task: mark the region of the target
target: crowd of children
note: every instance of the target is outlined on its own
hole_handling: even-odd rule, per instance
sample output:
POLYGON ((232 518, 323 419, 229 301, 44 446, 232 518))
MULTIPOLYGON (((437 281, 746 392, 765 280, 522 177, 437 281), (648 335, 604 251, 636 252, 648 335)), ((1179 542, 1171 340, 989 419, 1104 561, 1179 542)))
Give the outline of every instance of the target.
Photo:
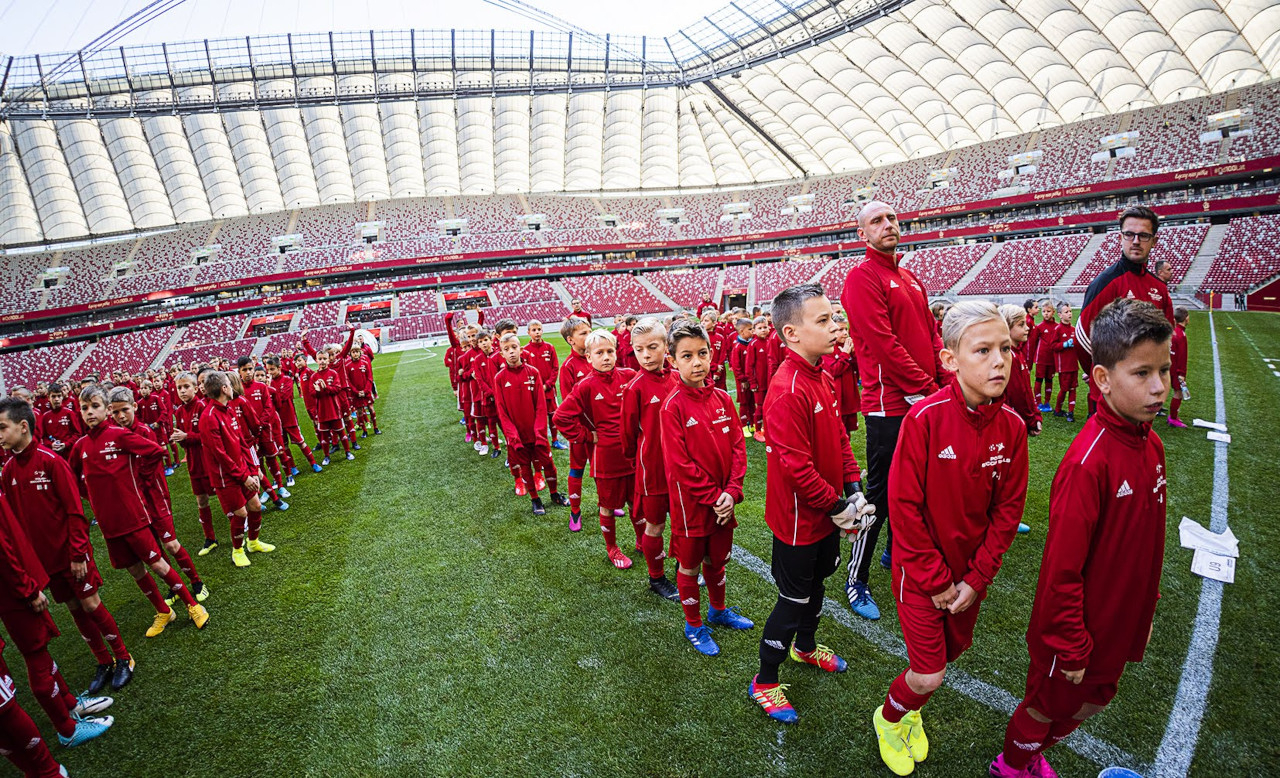
MULTIPOLYGON (((85 501, 103 537, 112 568, 127 570, 156 613, 145 637, 156 638, 178 617, 174 606, 180 602, 198 630, 208 624, 211 589, 178 539, 167 477, 185 465, 205 538, 197 556, 205 557, 219 545, 209 498, 215 497, 230 526, 233 566, 249 567, 248 553, 270 553, 276 548, 261 538, 264 504, 285 511, 299 472, 289 448, 296 447, 316 474, 341 450, 350 460, 368 433, 381 434, 374 411, 373 348, 357 339, 352 326, 344 345, 331 344, 317 350, 303 337, 296 352, 239 359, 234 367, 227 359, 135 375, 116 370, 107 381, 88 375, 75 387, 57 381, 38 384, 34 392, 18 387, 0 405, 0 620, 23 657, 34 697, 49 717, 63 746, 73 747, 103 734, 113 725, 106 688, 119 692, 131 681, 138 662, 98 591, 104 581, 96 565, 85 501), (75 696, 47 649, 59 632, 50 615, 46 587, 55 603, 65 604, 98 666, 83 695, 75 696), (300 395, 318 436, 314 449, 304 439, 293 401, 300 395)), ((66 775, 13 695, 13 680, 0 660, 0 751, 28 776, 66 775)))

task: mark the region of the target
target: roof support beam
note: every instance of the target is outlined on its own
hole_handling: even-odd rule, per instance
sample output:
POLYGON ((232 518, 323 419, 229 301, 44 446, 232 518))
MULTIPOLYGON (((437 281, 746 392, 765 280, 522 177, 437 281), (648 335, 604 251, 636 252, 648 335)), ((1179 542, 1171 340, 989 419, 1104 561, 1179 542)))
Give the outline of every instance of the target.
POLYGON ((763 139, 802 174, 806 179, 810 175, 806 169, 775 139, 755 122, 747 113, 740 108, 711 81, 706 81, 705 85, 719 101, 749 127, 754 132, 763 139))

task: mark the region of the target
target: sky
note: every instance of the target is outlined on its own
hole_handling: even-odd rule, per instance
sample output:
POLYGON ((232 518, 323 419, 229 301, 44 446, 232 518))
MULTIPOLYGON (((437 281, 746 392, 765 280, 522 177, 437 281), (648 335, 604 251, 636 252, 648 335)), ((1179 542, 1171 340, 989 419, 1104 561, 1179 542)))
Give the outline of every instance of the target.
MULTIPOLYGON (((511 30, 546 29, 525 18, 479 0, 209 0, 187 0, 130 35, 122 43, 154 43, 246 35, 353 30, 436 29, 488 29, 511 30)), ((149 0, 0 0, 0 52, 3 56, 78 50, 131 14, 148 5, 149 0)), ((637 3, 618 0, 525 0, 530 4, 594 33, 666 36, 727 4, 727 0, 646 0, 637 3)))

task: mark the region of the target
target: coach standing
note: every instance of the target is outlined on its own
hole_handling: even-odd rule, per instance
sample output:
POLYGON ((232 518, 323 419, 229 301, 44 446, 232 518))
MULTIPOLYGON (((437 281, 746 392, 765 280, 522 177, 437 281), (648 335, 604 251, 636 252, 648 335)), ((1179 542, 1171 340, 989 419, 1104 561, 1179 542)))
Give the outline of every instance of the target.
POLYGON ((1075 328, 1074 346, 1089 386, 1088 403, 1089 415, 1093 414, 1102 395, 1089 379, 1092 365, 1092 349, 1089 333, 1093 320, 1102 308, 1118 298, 1133 298, 1152 303, 1163 312, 1172 326, 1174 320, 1172 301, 1165 281, 1146 269, 1148 259, 1156 244, 1159 218, 1151 209, 1143 206, 1135 206, 1125 209, 1120 215, 1121 257, 1096 277, 1088 286, 1075 328))
MULTIPOLYGON (((852 611, 869 620, 878 619, 880 614, 867 586, 870 561, 874 555, 880 528, 889 521, 888 476, 901 424, 911 404, 935 392, 945 380, 939 354, 942 346, 924 288, 910 271, 899 266, 901 256, 895 254, 900 235, 896 212, 885 202, 871 201, 862 206, 857 216, 859 237, 867 243, 866 260, 849 272, 840 301, 846 311, 863 386, 862 407, 867 433, 866 496, 878 509, 877 521, 852 545, 846 590, 852 611)), ((884 547, 889 554, 891 530, 884 547)))

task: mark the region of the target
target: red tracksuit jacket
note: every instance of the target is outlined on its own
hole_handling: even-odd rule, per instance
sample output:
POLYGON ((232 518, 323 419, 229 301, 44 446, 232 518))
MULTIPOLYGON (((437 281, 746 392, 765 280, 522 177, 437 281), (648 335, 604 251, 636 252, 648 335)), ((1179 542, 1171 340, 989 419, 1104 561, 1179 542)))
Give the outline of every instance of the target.
POLYGON ((1022 417, 999 401, 969 410, 958 383, 954 382, 914 406, 903 420, 889 475, 890 511, 893 535, 894 595, 902 602, 908 594, 927 598, 945 591, 953 584, 965 581, 982 597, 994 579, 1023 515, 1028 478, 1027 434, 1022 417))
POLYGON ((594 370, 579 382, 563 400, 553 417, 556 426, 569 440, 589 446, 592 478, 621 478, 634 474, 635 463, 625 455, 622 437, 622 398, 626 385, 635 375, 634 371, 624 368, 617 368, 605 374, 594 370), (591 442, 591 432, 596 433, 597 441, 591 442))
POLYGON ((1028 432, 1034 431, 1042 420, 1037 398, 1033 395, 1031 371, 1024 360, 1021 351, 1015 349, 1012 354, 1012 365, 1008 384, 1003 398, 1008 407, 1012 408, 1022 419, 1028 432))
POLYGON ((316 400, 316 418, 322 423, 337 422, 341 417, 341 410, 339 395, 344 391, 334 368, 330 366, 324 370, 314 372, 308 379, 316 400), (323 386, 316 389, 316 385, 323 381, 323 386))
POLYGON ((858 372, 856 359, 853 354, 846 354, 838 348, 834 353, 822 357, 822 370, 830 377, 838 392, 843 416, 847 417, 860 411, 860 398, 858 384, 858 372))
POLYGON ((554 393, 560 365, 559 359, 556 349, 546 340, 536 343, 531 342, 522 348, 522 355, 524 362, 535 367, 541 375, 546 392, 554 393))
MULTIPOLYGON (((713 508, 722 493, 730 493, 736 505, 744 500, 743 486, 747 465, 745 444, 734 403, 726 391, 713 387, 688 387, 678 380, 678 384, 661 405, 661 453, 666 473, 671 515, 671 532, 675 535, 703 537, 713 534, 719 526, 713 508)), ((736 521, 732 520, 725 527, 736 527, 736 521)))
POLYGON ((636 486, 638 493, 647 496, 668 494, 668 480, 664 465, 660 414, 663 403, 680 382, 677 373, 664 366, 658 371, 641 370, 627 383, 622 400, 622 432, 624 455, 636 462, 636 486))
POLYGON ((547 406, 542 374, 532 365, 523 363, 517 367, 504 366, 494 378, 494 397, 497 415, 509 448, 515 450, 531 447, 549 450, 547 430, 547 406))
POLYGON ((153 441, 135 434, 107 420, 87 432, 74 446, 70 462, 73 470, 84 479, 96 520, 105 538, 119 537, 148 527, 150 523, 144 500, 142 481, 147 468, 159 464, 163 456, 163 448, 153 441))
MULTIPOLYGON (((1180 324, 1175 324, 1172 337, 1171 352, 1171 377, 1175 379, 1179 377, 1185 377, 1187 373, 1188 355, 1187 339, 1184 326, 1180 324)), ((1175 384, 1173 389, 1180 392, 1180 387, 1175 384)), ((47 415, 44 422, 47 430, 48 426, 47 415)))
POLYGON ((11 607, 27 607, 27 603, 48 585, 49 578, 30 542, 4 496, 0 494, 0 597, 12 601, 20 601, 21 605, 11 607))
POLYGON ((1070 325, 1058 323, 1057 328, 1052 346, 1055 368, 1058 373, 1079 374, 1079 365, 1078 358, 1073 347, 1066 347, 1066 342, 1074 337, 1074 328, 1070 325))
POLYGON ((942 346, 924 289, 910 271, 899 266, 901 255, 891 256, 868 247, 865 260, 850 271, 840 300, 847 313, 863 387, 861 402, 863 415, 886 416, 905 416, 909 406, 904 397, 914 394, 930 395, 948 380, 941 365, 939 355, 942 346))
POLYGON ((263 426, 251 404, 242 395, 231 400, 228 405, 236 415, 242 439, 242 450, 245 461, 249 466, 253 467, 254 453, 263 430, 263 426))
POLYGON ((474 371, 475 362, 484 356, 478 348, 472 347, 459 354, 457 369, 459 384, 459 390, 463 400, 468 403, 477 402, 481 399, 475 378, 474 371))
MULTIPOLYGON (((457 390, 458 381, 457 366, 458 355, 460 350, 456 345, 450 345, 446 350, 444 357, 444 364, 448 371, 450 384, 452 389, 457 390)), ((455 340, 454 335, 450 332, 450 341, 455 340)))
POLYGON ((592 368, 584 356, 571 351, 569 355, 560 366, 559 375, 559 386, 561 398, 567 398, 577 383, 593 372, 592 368))
POLYGON ((304 407, 309 415, 315 420, 319 420, 319 403, 314 388, 315 372, 308 367, 296 371, 296 378, 300 393, 304 401, 304 407))
POLYGON ((372 402, 373 383, 371 363, 367 357, 355 362, 348 361, 346 369, 348 383, 354 395, 361 403, 372 402))
POLYGON ((269 432, 274 424, 279 424, 279 418, 275 406, 272 392, 269 386, 256 380, 247 385, 242 396, 251 408, 258 424, 258 435, 269 432))
POLYGON ((241 485, 253 474, 243 452, 243 438, 235 410, 229 406, 210 400, 201 417, 200 424, 206 470, 210 483, 215 489, 241 485))
POLYGON ((47 448, 33 443, 6 462, 1 475, 3 492, 47 573, 52 574, 69 569, 72 562, 85 562, 92 554, 88 522, 85 517, 75 475, 65 460, 47 448))
POLYGON ((631 343, 631 335, 629 331, 621 331, 615 330, 613 333, 616 339, 617 345, 617 366, 632 369, 639 369, 638 361, 635 358, 631 343))
POLYGON ((474 401, 481 403, 487 414, 494 411, 494 377, 498 369, 494 363, 494 357, 500 358, 500 354, 493 352, 486 354, 479 350, 473 360, 471 370, 473 376, 475 390, 474 401))
POLYGON ((202 450, 202 441, 199 421, 206 406, 206 401, 197 395, 189 402, 181 404, 175 413, 175 428, 185 433, 188 437, 183 440, 179 444, 186 453, 186 460, 190 476, 198 479, 206 474, 205 462, 202 450))
POLYGON ((291 377, 282 372, 278 376, 272 379, 271 385, 272 399, 280 418, 282 429, 298 428, 299 424, 294 403, 294 390, 295 382, 291 377))
POLYGON ((811 364, 791 349, 770 384, 764 406, 764 418, 769 434, 765 519, 776 538, 790 545, 808 545, 823 539, 837 529, 828 514, 842 496, 844 484, 860 481, 860 472, 850 446, 834 386, 818 365, 811 364))
POLYGON ((1085 669, 1085 683, 1112 683, 1120 677, 1127 663, 1142 660, 1158 599, 1166 530, 1166 474, 1163 442, 1148 424, 1135 425, 1119 417, 1104 399, 1075 438, 1062 461, 1051 486, 1049 526, 1027 638, 1033 669, 1048 673, 1085 669))
MULTIPOLYGON (((161 460, 150 463, 144 463, 140 472, 140 480, 145 506, 149 517, 153 522, 172 515, 171 497, 161 460)), ((123 428, 144 439, 163 446, 155 431, 137 421, 136 417, 133 427, 123 428)))
POLYGON ((84 432, 83 423, 78 412, 69 409, 65 400, 60 410, 47 412, 40 417, 40 439, 48 444, 57 439, 63 443, 67 451, 84 432))
POLYGON ((761 386, 766 387, 785 359, 786 347, 782 342, 780 333, 775 329, 771 329, 763 344, 766 351, 767 376, 765 381, 761 386))
POLYGON ((1056 370, 1056 363, 1053 357, 1053 348, 1058 326, 1058 322, 1045 320, 1033 328, 1031 339, 1035 342, 1034 362, 1038 365, 1048 365, 1052 370, 1056 370))
POLYGON ((743 388, 749 388, 745 364, 746 353, 751 348, 751 340, 743 340, 735 335, 729 348, 728 363, 734 373, 736 384, 743 388))
MULTIPOLYGON (((1172 303, 1166 284, 1143 266, 1135 265, 1122 256, 1089 284, 1084 299, 1084 303, 1079 312, 1075 327, 1075 342, 1080 364, 1089 369, 1092 364, 1091 356, 1092 348, 1089 333, 1094 319, 1103 307, 1116 299, 1128 297, 1150 302, 1163 311, 1170 324, 1174 324, 1172 303)), ((1101 396, 1093 397, 1096 390, 1091 390, 1091 397, 1096 400, 1101 396)))
POLYGON ((754 393, 767 389, 769 385, 768 348, 767 341, 756 337, 745 345, 743 361, 747 383, 749 387, 754 393))

